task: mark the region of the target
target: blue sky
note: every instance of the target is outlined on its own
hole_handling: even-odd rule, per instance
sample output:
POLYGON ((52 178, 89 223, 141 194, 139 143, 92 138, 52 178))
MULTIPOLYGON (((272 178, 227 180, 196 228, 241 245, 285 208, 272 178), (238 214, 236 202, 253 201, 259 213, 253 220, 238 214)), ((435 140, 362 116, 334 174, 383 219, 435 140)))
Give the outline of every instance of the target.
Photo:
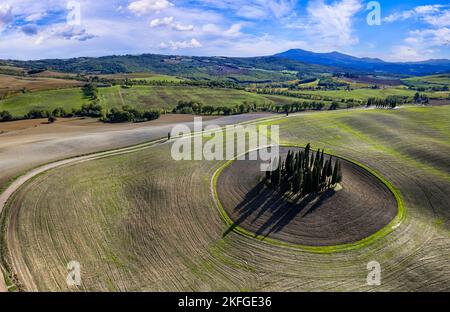
POLYGON ((376 57, 392 61, 417 61, 434 58, 450 58, 450 5, 448 1, 410 0, 406 1, 378 0, 381 10, 380 25, 369 25, 367 19, 372 10, 366 10, 370 1, 360 0, 164 0, 84 0, 72 1, 50 0, 0 0, 0 58, 21 59, 66 58, 82 56, 98 56, 116 54, 131 54, 150 53, 196 55, 249 56, 269 55, 294 48, 299 48, 320 52, 338 51, 358 56, 376 57), (74 17, 73 22, 68 23, 67 16, 74 17))

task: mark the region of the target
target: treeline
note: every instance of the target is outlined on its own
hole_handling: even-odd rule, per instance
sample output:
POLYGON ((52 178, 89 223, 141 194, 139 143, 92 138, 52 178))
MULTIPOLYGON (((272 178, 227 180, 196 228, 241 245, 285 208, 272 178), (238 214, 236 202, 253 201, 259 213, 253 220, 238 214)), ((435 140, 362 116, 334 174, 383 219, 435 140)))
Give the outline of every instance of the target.
POLYGON ((398 106, 409 102, 409 98, 408 97, 396 96, 389 96, 386 98, 368 98, 366 106, 369 107, 374 106, 377 108, 395 108, 398 106))
POLYGON ((414 90, 421 92, 429 91, 432 92, 442 92, 449 91, 449 86, 447 85, 443 85, 425 86, 416 86, 412 85, 407 87, 409 88, 407 89, 414 90))
POLYGON ((0 122, 5 122, 14 120, 13 116, 12 115, 12 114, 7 111, 0 111, 0 122))
MULTIPOLYGON (((324 96, 316 94, 295 93, 287 91, 266 88, 263 89, 249 89, 249 91, 259 94, 272 95, 276 95, 296 98, 312 100, 321 101, 330 101, 328 102, 336 101, 335 97, 324 96)), ((364 101, 351 98, 349 99, 340 99, 340 102, 345 103, 350 103, 356 105, 364 104, 364 101)))
POLYGON ((113 86, 116 85, 120 85, 127 88, 131 88, 133 86, 186 86, 212 88, 229 89, 244 90, 244 87, 238 83, 230 81, 220 80, 182 80, 178 81, 164 80, 158 80, 134 79, 124 78, 126 79, 113 79, 101 78, 97 76, 92 76, 94 77, 90 77, 91 81, 91 84, 98 84, 109 85, 113 86))
POLYGON ((105 116, 100 119, 104 122, 114 123, 133 122, 144 122, 159 119, 160 115, 160 111, 143 111, 133 108, 129 106, 125 106, 120 109, 116 108, 111 109, 105 116))
POLYGON ((210 115, 215 115, 213 114, 222 115, 227 115, 242 114, 252 112, 263 111, 263 110, 267 111, 271 105, 258 106, 256 103, 250 103, 245 101, 241 104, 236 104, 234 107, 220 106, 215 107, 210 105, 205 105, 201 102, 189 101, 179 101, 177 105, 173 110, 174 113, 185 114, 210 115))
POLYGON ((420 94, 418 91, 414 96, 414 103, 417 104, 429 104, 429 98, 428 96, 424 94, 420 94))
POLYGON ((340 82, 328 77, 327 78, 323 78, 319 80, 318 86, 319 88, 317 89, 334 90, 338 90, 342 88, 350 89, 350 85, 347 83, 340 82))
MULTIPOLYGON (((177 105, 173 110, 172 113, 185 114, 208 115, 230 115, 243 114, 253 112, 263 112, 286 113, 291 113, 309 110, 322 110, 325 106, 325 104, 320 102, 298 102, 290 104, 280 105, 269 103, 262 104, 250 103, 245 101, 241 104, 236 104, 234 107, 220 106, 215 107, 210 105, 205 105, 201 102, 189 101, 179 101, 177 105)), ((334 109, 338 109, 339 105, 335 103, 334 109)))
POLYGON ((282 192, 283 194, 290 193, 295 196, 303 197, 310 194, 314 194, 334 187, 341 182, 343 178, 341 165, 339 160, 334 161, 332 156, 327 160, 325 160, 324 150, 319 150, 315 153, 311 151, 311 146, 309 143, 304 150, 296 152, 289 150, 285 160, 276 160, 274 164, 278 164, 277 168, 273 171, 267 171, 265 176, 264 181, 273 188, 282 192))
POLYGON ((102 117, 103 113, 103 109, 101 105, 94 103, 88 103, 83 105, 80 109, 73 109, 69 111, 62 107, 57 108, 52 111, 44 110, 32 109, 20 119, 37 119, 54 117, 59 118, 84 117, 89 117, 98 118, 102 117))
POLYGON ((158 111, 143 111, 126 106, 119 108, 114 108, 106 112, 104 108, 99 103, 88 103, 81 106, 81 108, 68 111, 62 107, 57 108, 52 111, 35 109, 30 110, 29 112, 22 117, 14 117, 7 111, 0 112, 0 122, 28 119, 41 119, 48 118, 49 122, 54 122, 58 118, 85 117, 98 118, 104 122, 116 123, 125 122, 142 122, 154 120, 159 118, 161 113, 158 111))

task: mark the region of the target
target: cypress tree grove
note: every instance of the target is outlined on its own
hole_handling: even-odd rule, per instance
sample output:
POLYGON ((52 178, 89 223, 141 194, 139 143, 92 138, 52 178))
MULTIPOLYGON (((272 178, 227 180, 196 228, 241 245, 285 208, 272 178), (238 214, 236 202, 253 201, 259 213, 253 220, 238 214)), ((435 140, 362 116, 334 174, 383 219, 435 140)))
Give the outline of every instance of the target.
POLYGON ((285 190, 299 196, 305 196, 313 193, 317 193, 334 187, 338 183, 342 182, 343 177, 341 164, 340 160, 336 160, 333 165, 333 156, 326 160, 324 150, 319 150, 316 152, 311 152, 311 146, 309 143, 303 151, 295 151, 289 150, 285 160, 279 159, 274 160, 275 164, 279 164, 277 168, 273 171, 267 171, 265 175, 265 181, 269 183, 273 188, 285 190))

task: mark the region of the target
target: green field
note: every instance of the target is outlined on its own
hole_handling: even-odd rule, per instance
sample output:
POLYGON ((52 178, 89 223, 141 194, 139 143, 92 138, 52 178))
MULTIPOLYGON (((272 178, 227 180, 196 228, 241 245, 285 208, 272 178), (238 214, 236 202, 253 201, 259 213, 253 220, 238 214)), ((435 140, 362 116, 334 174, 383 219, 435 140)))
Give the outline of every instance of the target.
MULTIPOLYGON (((280 105, 289 104, 298 101, 298 99, 279 96, 266 96, 239 90, 227 89, 212 89, 195 87, 175 86, 134 86, 131 88, 123 88, 119 86, 100 88, 98 92, 101 105, 107 109, 129 105, 136 108, 149 110, 158 109, 171 110, 176 106, 179 101, 196 101, 204 103, 205 105, 234 107, 241 104, 246 101, 251 104, 255 103, 256 105, 273 104, 280 105)), ((72 88, 70 89, 64 89, 23 94, 0 101, 0 111, 7 110, 15 116, 22 116, 27 113, 32 109, 47 110, 51 111, 58 107, 62 107, 69 111, 75 108, 80 108, 82 104, 88 103, 89 99, 85 98, 80 88, 72 88)))
POLYGON ((450 76, 449 74, 446 74, 442 75, 436 75, 419 77, 415 77, 404 79, 403 80, 403 81, 406 85, 411 86, 416 88, 445 87, 450 87, 450 76))
POLYGON ((450 164, 450 106, 401 108, 397 110, 365 110, 335 111, 301 114, 265 123, 280 126, 281 142, 287 144, 304 144, 311 142, 313 146, 353 160, 371 169, 391 183, 405 204, 406 220, 392 228, 390 234, 348 251, 328 254, 315 253, 253 239, 235 232, 224 235, 228 227, 214 203, 211 191, 211 178, 224 161, 174 161, 170 156, 170 143, 138 150, 134 152, 72 165, 52 170, 33 179, 13 196, 6 217, 12 219, 4 233, 7 237, 7 260, 28 290, 66 290, 67 262, 77 258, 83 267, 83 285, 77 290, 130 291, 425 291, 448 291, 450 283, 450 264, 448 260, 450 217, 450 164), (367 264, 374 259, 382 265, 382 286, 366 286, 367 264))
POLYGON ((419 77, 415 77, 404 79, 403 80, 403 81, 410 82, 424 82, 426 83, 435 84, 450 85, 450 74, 445 74, 447 75, 436 75, 419 77))
POLYGON ((53 111, 55 108, 62 107, 69 111, 73 108, 80 108, 83 104, 88 102, 80 88, 68 88, 70 89, 65 89, 45 91, 33 92, 22 94, 0 101, 0 111, 7 110, 14 116, 22 116, 29 112, 32 109, 53 111))
POLYGON ((205 105, 233 107, 246 101, 250 103, 255 103, 259 105, 273 103, 263 96, 239 90, 225 89, 213 89, 193 87, 163 86, 165 87, 147 86, 135 86, 128 89, 116 86, 111 88, 99 88, 99 95, 101 104, 106 107, 119 107, 125 105, 129 105, 143 109, 164 109, 169 110, 174 108, 180 100, 185 101, 196 101, 204 103, 205 105))

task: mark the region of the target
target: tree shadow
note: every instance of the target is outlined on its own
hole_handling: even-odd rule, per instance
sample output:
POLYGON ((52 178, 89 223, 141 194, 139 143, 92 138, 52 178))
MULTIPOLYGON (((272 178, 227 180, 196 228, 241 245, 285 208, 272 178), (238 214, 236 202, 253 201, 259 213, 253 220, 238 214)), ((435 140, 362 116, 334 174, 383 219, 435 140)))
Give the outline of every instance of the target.
POLYGON ((329 190, 316 194, 312 194, 302 198, 297 197, 285 198, 283 190, 274 190, 261 181, 247 193, 241 203, 236 206, 234 210, 240 217, 224 232, 223 237, 227 236, 231 232, 233 231, 243 223, 247 221, 253 224, 266 213, 270 214, 267 220, 255 232, 255 236, 262 236, 266 237, 272 233, 281 231, 294 219, 300 214, 302 218, 316 211, 322 204, 322 203, 330 198, 335 194, 335 190, 329 190), (251 216, 252 220, 248 220, 251 216))

